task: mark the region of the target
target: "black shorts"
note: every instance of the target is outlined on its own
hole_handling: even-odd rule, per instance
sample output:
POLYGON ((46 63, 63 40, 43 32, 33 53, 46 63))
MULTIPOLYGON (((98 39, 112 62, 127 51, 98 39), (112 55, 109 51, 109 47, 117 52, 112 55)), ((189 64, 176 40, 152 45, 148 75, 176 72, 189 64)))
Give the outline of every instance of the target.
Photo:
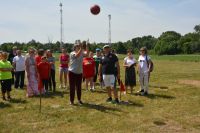
POLYGON ((1 89, 2 93, 10 92, 11 90, 12 83, 12 79, 5 79, 7 80, 2 80, 0 81, 1 83, 1 89))

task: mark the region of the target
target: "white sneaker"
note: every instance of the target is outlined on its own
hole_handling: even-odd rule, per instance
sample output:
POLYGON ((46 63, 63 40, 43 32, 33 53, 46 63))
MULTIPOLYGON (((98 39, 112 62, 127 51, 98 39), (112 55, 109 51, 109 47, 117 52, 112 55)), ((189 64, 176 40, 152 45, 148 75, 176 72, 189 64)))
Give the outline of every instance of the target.
POLYGON ((64 87, 61 85, 60 84, 59 89, 62 89, 64 87))

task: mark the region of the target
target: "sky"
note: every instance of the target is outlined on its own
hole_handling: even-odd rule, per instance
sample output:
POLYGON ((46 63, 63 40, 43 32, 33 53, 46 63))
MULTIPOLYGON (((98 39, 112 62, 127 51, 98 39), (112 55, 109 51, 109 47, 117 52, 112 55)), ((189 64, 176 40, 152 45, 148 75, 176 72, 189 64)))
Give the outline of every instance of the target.
POLYGON ((59 3, 62 2, 63 6, 63 25, 64 37, 63 41, 72 43, 78 39, 85 40, 89 39, 92 42, 108 42, 108 14, 112 14, 111 22, 112 42, 116 42, 120 41, 124 42, 136 37, 141 37, 147 35, 152 35, 156 38, 166 31, 177 31, 183 35, 189 32, 193 32, 194 25, 200 24, 200 0, 0 0, 0 44, 7 42, 28 42, 33 39, 42 43, 55 42, 60 40, 60 10, 59 3), (95 16, 90 13, 90 7, 95 4, 98 4, 101 8, 100 14, 95 16))

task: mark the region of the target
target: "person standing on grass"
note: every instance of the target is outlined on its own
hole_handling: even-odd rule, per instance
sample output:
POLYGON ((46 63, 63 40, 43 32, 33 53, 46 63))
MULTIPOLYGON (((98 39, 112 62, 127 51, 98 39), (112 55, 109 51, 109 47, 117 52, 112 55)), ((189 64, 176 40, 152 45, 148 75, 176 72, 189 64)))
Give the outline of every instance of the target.
MULTIPOLYGON (((69 74, 69 78, 70 94, 70 104, 72 105, 74 104, 75 90, 77 91, 77 95, 78 101, 79 104, 83 104, 83 102, 81 100, 81 85, 82 81, 83 65, 82 65, 84 54, 80 40, 76 40, 74 45, 74 49, 70 54, 70 59, 69 74)), ((86 51, 88 52, 88 46, 86 51)), ((86 52, 85 54, 87 54, 86 52)))
POLYGON ((94 85, 93 78, 95 74, 96 69, 95 64, 95 62, 93 58, 93 54, 91 51, 89 54, 89 57, 84 57, 83 60, 83 76, 85 79, 86 86, 86 90, 89 90, 88 88, 88 84, 90 84, 90 90, 90 91, 94 91, 95 90, 94 85))
POLYGON ((51 70, 50 74, 49 83, 50 90, 52 90, 52 84, 53 86, 53 92, 57 91, 56 90, 56 86, 55 75, 55 58, 52 54, 51 50, 47 50, 46 57, 47 55, 47 60, 50 64, 51 66, 51 70))
POLYGON ((130 87, 131 93, 132 95, 133 91, 133 87, 136 86, 136 76, 135 72, 136 60, 133 55, 132 50, 127 50, 127 57, 124 58, 124 62, 123 66, 125 67, 125 82, 126 90, 127 92, 127 88, 130 87))
POLYGON ((60 78, 60 87, 58 88, 66 88, 67 86, 67 82, 68 70, 69 56, 67 53, 67 52, 63 47, 62 49, 62 53, 59 58, 60 64, 60 68, 59 72, 60 78), (63 76, 64 78, 64 86, 63 83, 63 76))
MULTIPOLYGON (((8 62, 9 60, 12 65, 13 62, 13 58, 17 55, 16 50, 17 52, 17 47, 15 46, 11 49, 13 50, 9 53, 8 58, 8 62)), ((15 74, 13 70, 12 72, 12 84, 14 84, 14 80, 16 80, 14 78, 15 74)))
POLYGON ((41 79, 42 84, 41 88, 38 88, 42 90, 40 90, 43 94, 44 92, 48 93, 48 86, 50 74, 51 69, 51 65, 47 62, 47 58, 46 56, 42 56, 41 58, 41 62, 37 65, 37 68, 40 81, 41 79), (45 88, 45 92, 44 90, 45 88))
POLYGON ((27 87, 27 97, 31 97, 39 94, 38 87, 38 77, 37 66, 35 58, 35 49, 33 48, 29 48, 27 57, 26 57, 25 61, 25 65, 27 76, 27 82, 28 80, 27 87))
POLYGON ((13 64, 15 75, 15 83, 14 85, 16 89, 17 89, 19 86, 22 90, 24 86, 25 72, 25 57, 21 54, 21 50, 17 50, 17 57, 16 55, 13 59, 13 64))
POLYGON ((140 50, 140 55, 138 61, 139 62, 138 66, 138 70, 139 78, 141 89, 139 92, 142 94, 140 95, 148 95, 148 90, 149 80, 149 76, 151 64, 152 62, 151 63, 151 59, 148 55, 147 57, 147 49, 146 47, 142 47, 140 50), (148 64, 149 62, 149 66, 148 64))
MULTIPOLYGON (((96 72, 93 80, 94 84, 94 88, 95 88, 96 80, 97 82, 98 70, 99 64, 102 57, 101 54, 101 49, 97 48, 96 51, 96 55, 93 56, 93 57, 95 61, 96 67, 96 71, 94 72, 96 72)), ((101 81, 100 84, 102 84, 101 81)))
POLYGON ((41 61, 41 59, 44 54, 44 50, 43 49, 39 49, 37 52, 37 56, 36 54, 35 59, 37 66, 41 61))
POLYGON ((12 79, 12 73, 11 73, 13 69, 12 65, 11 64, 7 59, 8 58, 8 54, 5 52, 3 52, 1 58, 3 59, 0 62, 0 76, 1 88, 3 99, 4 100, 6 100, 5 94, 7 93, 7 99, 10 100, 11 100, 10 91, 11 93, 12 79))
MULTIPOLYGON (((117 56, 116 55, 111 53, 110 48, 110 46, 109 45, 105 45, 103 48, 105 56, 103 57, 102 58, 99 65, 99 73, 102 73, 103 74, 103 78, 104 84, 108 91, 108 99, 105 101, 110 102, 112 102, 117 104, 119 103, 118 96, 118 92, 116 87, 115 89, 115 83, 116 79, 115 74, 115 64, 117 67, 117 72, 118 70, 117 78, 120 79, 120 68, 117 56), (113 90, 115 100, 113 102, 112 99, 112 92, 113 90)), ((101 74, 99 74, 99 80, 101 80, 102 79, 101 74)))

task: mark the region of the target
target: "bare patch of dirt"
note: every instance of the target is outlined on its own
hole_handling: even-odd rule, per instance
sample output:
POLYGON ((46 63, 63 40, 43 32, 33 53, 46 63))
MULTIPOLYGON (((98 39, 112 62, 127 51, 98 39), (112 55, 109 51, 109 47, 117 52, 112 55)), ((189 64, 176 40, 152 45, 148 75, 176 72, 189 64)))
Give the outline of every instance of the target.
POLYGON ((200 87, 200 80, 178 80, 179 85, 180 84, 191 85, 196 87, 200 87))

